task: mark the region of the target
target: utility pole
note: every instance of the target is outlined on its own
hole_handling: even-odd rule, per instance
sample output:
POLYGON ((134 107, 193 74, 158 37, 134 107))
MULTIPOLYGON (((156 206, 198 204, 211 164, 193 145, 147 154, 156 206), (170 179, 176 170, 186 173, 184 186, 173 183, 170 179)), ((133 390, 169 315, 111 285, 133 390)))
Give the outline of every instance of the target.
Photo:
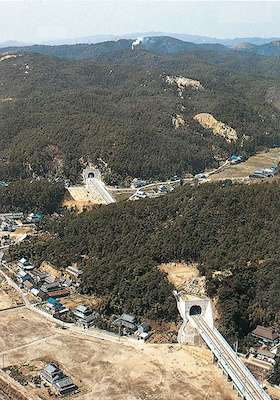
POLYGON ((238 350, 238 339, 236 339, 235 346, 235 351, 237 354, 238 350))
POLYGON ((3 360, 2 369, 4 369, 4 365, 5 355, 4 352, 2 356, 3 360))

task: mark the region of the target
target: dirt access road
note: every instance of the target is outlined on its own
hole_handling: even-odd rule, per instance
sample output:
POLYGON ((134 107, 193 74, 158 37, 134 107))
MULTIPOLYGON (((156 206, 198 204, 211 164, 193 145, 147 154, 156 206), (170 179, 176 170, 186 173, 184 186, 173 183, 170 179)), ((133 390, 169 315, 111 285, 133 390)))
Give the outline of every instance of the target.
MULTIPOLYGON (((48 362, 57 362, 64 371, 73 378, 74 382, 81 388, 81 392, 72 397, 81 400, 183 400, 232 400, 236 398, 236 393, 231 390, 230 383, 226 381, 217 365, 211 364, 211 354, 207 349, 176 344, 153 345, 138 342, 116 343, 109 342, 89 336, 91 330, 79 333, 63 330, 27 308, 4 312, 1 316, 0 325, 0 359, 4 356, 5 367, 13 365, 19 366, 37 364, 44 365, 48 362)), ((29 393, 27 398, 36 399, 43 389, 35 388, 31 382, 21 390, 23 394, 29 393)), ((39 372, 34 368, 34 376, 39 372)), ((50 399, 44 394, 43 399, 50 399)), ((28 375, 32 375, 31 369, 28 375)))

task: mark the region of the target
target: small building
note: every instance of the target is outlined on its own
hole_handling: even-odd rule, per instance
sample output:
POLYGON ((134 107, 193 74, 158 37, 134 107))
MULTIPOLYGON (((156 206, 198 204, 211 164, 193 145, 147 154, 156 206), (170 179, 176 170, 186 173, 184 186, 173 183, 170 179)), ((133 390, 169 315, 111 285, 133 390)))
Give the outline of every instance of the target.
POLYGON ((27 280, 23 282, 23 284, 24 288, 28 290, 28 291, 32 291, 30 290, 33 289, 33 284, 27 280))
POLYGON ((149 332, 151 329, 150 325, 146 322, 141 323, 138 327, 139 328, 137 328, 140 333, 147 332, 149 332))
POLYGON ((266 361, 273 364, 275 363, 276 354, 269 351, 265 349, 259 349, 258 348, 256 357, 261 360, 266 361))
POLYGON ((63 371, 53 364, 48 364, 40 374, 42 378, 43 379, 52 386, 55 391, 60 395, 62 395, 68 393, 77 389, 77 386, 74 384, 72 379, 63 373, 63 371))
POLYGON ((35 282, 38 283, 41 281, 43 281, 46 277, 47 275, 44 271, 43 273, 36 269, 35 269, 31 271, 29 271, 29 273, 32 277, 35 282))
POLYGON ((37 295, 37 298, 42 301, 43 301, 47 300, 49 296, 44 291, 43 293, 40 289, 37 295))
POLYGON ((28 280, 32 280, 32 277, 28 274, 25 275, 18 279, 20 283, 21 282, 22 283, 28 280))
POLYGON ((145 192, 141 190, 138 190, 136 194, 135 195, 136 198, 146 198, 150 196, 145 192))
POLYGON ((279 336, 277 332, 275 332, 275 330, 263 327, 258 325, 255 329, 251 332, 252 336, 256 337, 266 343, 274 343, 278 342, 279 336))
POLYGON ((135 177, 132 181, 131 186, 133 188, 138 188, 146 185, 147 183, 147 181, 145 180, 140 179, 136 178, 135 177))
POLYGON ((201 173, 197 174, 195 176, 196 179, 206 179, 206 178, 205 174, 201 173))
POLYGON ((34 223, 38 222, 41 218, 42 216, 38 214, 36 214, 32 213, 27 216, 27 220, 32 223, 34 223))
POLYGON ((162 194, 166 194, 168 192, 168 188, 166 186, 162 185, 160 187, 159 185, 158 192, 158 193, 162 194))
POLYGON ((243 160, 243 156, 239 155, 240 156, 234 155, 231 157, 231 162, 232 164, 236 164, 242 162, 243 160))
POLYGON ((19 268, 25 270, 31 270, 35 268, 31 263, 24 258, 23 257, 20 261, 19 259, 18 266, 19 268))
POLYGON ((65 289, 61 289, 59 290, 48 292, 51 294, 52 298, 56 298, 65 297, 69 295, 71 293, 67 290, 65 289))
POLYGON ((144 322, 139 325, 138 324, 137 330, 134 334, 138 339, 139 340, 146 341, 151 335, 150 331, 151 329, 150 325, 146 322, 144 322))
POLYGON ((59 281, 57 277, 53 275, 49 275, 47 274, 44 279, 45 283, 48 284, 52 283, 57 282, 59 281))
POLYGON ((13 219, 8 217, 0 217, 0 231, 4 231, 11 232, 15 231, 16 228, 15 223, 13 219))
POLYGON ((67 267, 66 267, 65 271, 70 274, 77 278, 78 278, 82 275, 83 271, 73 266, 69 266, 67 267))
POLYGON ((31 294, 35 297, 37 298, 39 291, 38 289, 34 288, 32 289, 31 290, 31 294))

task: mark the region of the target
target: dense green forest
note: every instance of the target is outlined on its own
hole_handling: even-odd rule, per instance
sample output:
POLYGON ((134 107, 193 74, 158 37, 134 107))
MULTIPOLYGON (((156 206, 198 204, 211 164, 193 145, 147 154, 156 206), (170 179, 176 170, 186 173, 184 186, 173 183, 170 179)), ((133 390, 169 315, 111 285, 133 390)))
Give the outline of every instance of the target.
POLYGON ((65 192, 64 184, 50 182, 43 180, 37 181, 23 180, 11 183, 7 186, 0 186, 0 213, 11 212, 20 212, 29 213, 33 212, 45 214, 50 214, 58 211, 61 207, 62 200, 65 192))
POLYGON ((258 324, 279 324, 280 297, 279 293, 280 275, 279 223, 280 215, 279 202, 280 188, 278 183, 242 185, 225 181, 218 183, 206 183, 197 187, 191 186, 184 186, 161 198, 143 200, 136 202, 125 202, 97 208, 89 212, 85 212, 77 216, 70 213, 56 220, 46 217, 41 222, 41 229, 57 234, 56 238, 34 239, 31 244, 13 247, 9 250, 14 258, 23 256, 30 257, 38 263, 45 259, 62 268, 73 262, 77 262, 84 270, 82 285, 83 292, 107 297, 110 312, 124 310, 158 319, 174 319, 177 314, 171 294, 172 287, 157 267, 160 263, 174 261, 190 261, 199 263, 200 273, 206 276, 208 294, 219 299, 218 306, 221 316, 219 324, 222 331, 227 337, 244 336, 258 324), (212 274, 217 271, 230 270, 233 274, 223 279, 214 278, 212 274))
POLYGON ((248 74, 248 57, 243 69, 241 56, 232 56, 217 52, 199 52, 200 56, 190 53, 178 53, 174 56, 143 50, 121 50, 102 54, 98 61, 66 60, 35 54, 28 54, 0 61, 1 84, 0 89, 1 132, 0 165, 0 180, 13 180, 34 177, 53 177, 70 178, 73 182, 79 179, 81 169, 89 161, 100 167, 110 183, 119 183, 134 177, 153 179, 169 178, 174 175, 194 174, 218 165, 220 161, 236 153, 248 156, 261 149, 280 145, 278 104, 268 89, 280 87, 280 78, 272 73, 270 77, 263 72, 266 68, 260 67, 258 73, 248 74), (202 112, 211 113, 214 117, 235 129, 238 137, 237 141, 229 143, 223 138, 204 128, 192 118, 202 112), (180 98, 176 84, 167 85, 166 75, 182 76, 200 81, 205 90, 197 91, 190 87, 184 89, 180 98), (179 114, 186 123, 176 130, 171 120, 179 114))

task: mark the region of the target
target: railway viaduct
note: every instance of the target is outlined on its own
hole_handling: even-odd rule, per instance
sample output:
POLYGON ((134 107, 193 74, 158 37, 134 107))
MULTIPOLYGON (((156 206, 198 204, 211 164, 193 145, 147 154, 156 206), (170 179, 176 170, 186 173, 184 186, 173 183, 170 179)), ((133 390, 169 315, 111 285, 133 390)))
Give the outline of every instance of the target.
POLYGON ((183 323, 178 333, 178 342, 193 344, 197 343, 200 336, 210 349, 213 356, 213 360, 217 359, 219 365, 228 378, 233 382, 233 386, 238 392, 242 399, 247 400, 271 400, 270 396, 265 392, 258 382, 238 356, 220 333, 215 327, 212 309, 210 299, 206 298, 199 298, 195 296, 188 295, 184 292, 179 293, 175 290, 174 294, 177 302, 177 306, 181 316, 183 319, 183 323))

